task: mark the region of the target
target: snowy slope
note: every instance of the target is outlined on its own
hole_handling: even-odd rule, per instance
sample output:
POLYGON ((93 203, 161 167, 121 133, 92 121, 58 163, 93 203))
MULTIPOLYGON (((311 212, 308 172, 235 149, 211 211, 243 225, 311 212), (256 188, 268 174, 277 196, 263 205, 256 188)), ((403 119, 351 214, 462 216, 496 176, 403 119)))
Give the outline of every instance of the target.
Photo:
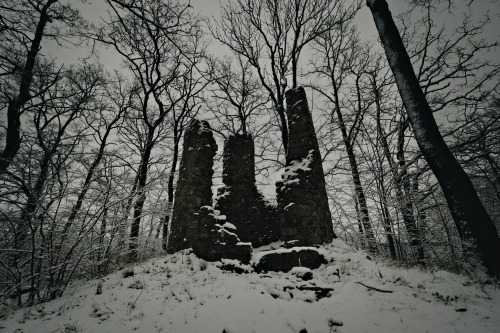
POLYGON ((0 332, 32 333, 53 332, 145 332, 227 333, 322 332, 385 332, 500 332, 500 289, 498 285, 481 283, 466 277, 442 271, 429 273, 413 269, 408 270, 369 260, 363 251, 356 252, 337 239, 331 246, 322 250, 331 262, 313 271, 313 280, 304 281, 300 278, 308 269, 296 269, 291 273, 239 274, 221 270, 216 264, 205 262, 185 252, 154 259, 133 267, 135 275, 124 278, 122 270, 101 279, 72 286, 60 299, 13 312, 0 322, 0 332), (315 291, 317 287, 334 289, 325 297, 318 299, 315 291), (102 294, 96 295, 96 288, 102 281, 102 294))

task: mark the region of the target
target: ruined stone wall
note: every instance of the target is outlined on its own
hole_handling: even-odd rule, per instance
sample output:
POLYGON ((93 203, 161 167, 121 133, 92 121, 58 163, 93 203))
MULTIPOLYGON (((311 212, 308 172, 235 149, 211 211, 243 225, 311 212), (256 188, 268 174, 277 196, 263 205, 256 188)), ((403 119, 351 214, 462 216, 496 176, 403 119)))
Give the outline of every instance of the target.
POLYGON ((198 237, 193 244, 193 251, 198 257, 208 261, 218 261, 222 259, 235 259, 247 264, 250 262, 252 251, 252 245, 241 241, 236 233, 237 231, 231 223, 227 223, 225 216, 218 215, 211 206, 205 206, 200 208, 199 213, 199 221, 200 225, 198 237))
POLYGON ((320 153, 311 115, 308 108, 306 96, 302 87, 286 92, 286 97, 289 133, 289 144, 286 167, 281 181, 277 182, 277 207, 270 206, 255 185, 254 143, 251 135, 239 134, 230 136, 224 145, 223 176, 224 187, 219 189, 216 210, 212 206, 212 191, 213 161, 217 148, 211 129, 206 122, 193 120, 185 131, 183 152, 175 196, 168 248, 169 254, 191 247, 198 256, 207 260, 219 260, 223 258, 233 258, 249 263, 252 248, 267 244, 276 240, 289 241, 295 240, 297 245, 303 246, 319 244, 331 241, 335 237, 328 202, 320 153))
POLYGON ((168 246, 168 253, 173 253, 183 249, 192 247, 200 233, 199 211, 202 206, 212 206, 212 192, 213 160, 217 150, 217 145, 213 137, 213 134, 207 122, 193 119, 188 126, 185 132, 183 150, 176 191, 174 201, 173 211, 168 246))
POLYGON ((304 89, 300 87, 286 92, 286 99, 289 134, 289 145, 286 157, 286 167, 281 181, 277 182, 277 195, 280 231, 280 240, 285 241, 297 240, 297 245, 311 245, 329 242, 335 237, 333 230, 325 184, 323 168, 317 140, 311 114, 309 110, 304 89))
POLYGON ((173 253, 183 249, 192 248, 195 254, 202 259, 213 261, 221 260, 222 258, 235 259, 245 263, 250 261, 252 249, 251 244, 240 241, 231 223, 226 223, 226 217, 218 215, 212 206, 212 193, 213 159, 218 149, 209 125, 206 121, 192 120, 189 125, 184 135, 184 142, 181 163, 175 196, 168 246, 168 252, 173 253))
POLYGON ((239 185, 244 186, 253 186, 255 183, 255 170, 254 144, 252 136, 249 134, 231 134, 224 143, 223 162, 223 183, 227 186, 239 185))
POLYGON ((226 216, 228 221, 236 226, 239 238, 244 242, 251 242, 254 247, 258 247, 272 242, 278 240, 278 225, 276 208, 270 205, 258 190, 255 184, 255 171, 254 144, 252 136, 248 134, 236 134, 230 136, 226 141, 224 146, 223 161, 223 182, 225 186, 219 189, 216 207, 223 214, 226 216))

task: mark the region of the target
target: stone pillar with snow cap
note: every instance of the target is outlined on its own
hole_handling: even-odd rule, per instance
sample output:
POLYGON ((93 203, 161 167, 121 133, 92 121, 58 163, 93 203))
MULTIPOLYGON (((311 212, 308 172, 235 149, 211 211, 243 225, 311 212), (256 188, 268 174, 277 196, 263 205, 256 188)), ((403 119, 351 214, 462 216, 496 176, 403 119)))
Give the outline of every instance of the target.
POLYGON ((285 93, 286 99, 289 136, 288 150, 286 154, 286 166, 285 171, 282 175, 282 180, 277 182, 277 197, 280 227, 280 241, 296 241, 296 245, 304 246, 320 244, 329 242, 336 237, 333 231, 331 215, 329 208, 321 157, 311 114, 309 110, 305 90, 301 87, 289 90, 285 93))
POLYGON ((211 129, 208 122, 193 119, 189 124, 184 134, 184 140, 182 157, 179 172, 179 178, 177 184, 174 201, 170 230, 168 246, 168 253, 174 253, 180 250, 192 247, 198 236, 200 224, 199 217, 200 206, 212 206, 212 190, 213 160, 217 150, 217 146, 211 129))

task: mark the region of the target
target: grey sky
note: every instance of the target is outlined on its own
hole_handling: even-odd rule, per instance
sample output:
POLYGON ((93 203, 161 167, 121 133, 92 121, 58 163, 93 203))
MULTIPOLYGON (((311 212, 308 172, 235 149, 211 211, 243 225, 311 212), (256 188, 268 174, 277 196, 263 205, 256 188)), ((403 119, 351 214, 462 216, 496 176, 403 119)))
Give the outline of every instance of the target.
MULTIPOLYGON (((500 7, 497 0, 475 0, 472 7, 474 16, 478 18, 488 12, 492 21, 484 36, 490 41, 500 42, 500 7)), ((368 7, 364 6, 357 15, 356 21, 362 37, 366 40, 377 41, 377 33, 368 7)), ((101 17, 107 17, 106 4, 101 0, 92 0, 87 4, 80 5, 82 14, 88 19, 97 20, 101 17)), ((213 16, 218 17, 220 6, 219 0, 190 0, 192 6, 194 11, 208 17, 213 16)), ((78 58, 84 56, 82 50, 66 49, 62 49, 58 48, 55 53, 52 49, 52 55, 64 62, 74 63, 78 61, 78 58)), ((435 22, 438 24, 444 24, 450 28, 461 22, 461 15, 452 16, 447 13, 443 13, 438 16, 442 17, 442 21, 435 22)), ((120 63, 110 51, 103 51, 101 54, 101 61, 105 63, 108 67, 118 69, 120 63)), ((407 1, 395 0, 388 0, 389 5, 393 15, 397 15, 405 9, 407 1)), ((219 43, 215 41, 210 45, 210 51, 218 55, 225 54, 230 52, 225 47, 221 47, 219 43)), ((460 12, 464 7, 465 0, 453 1, 454 8, 456 12, 460 12)), ((496 59, 500 58, 500 50, 497 49, 491 56, 496 59)), ((228 0, 222 0, 223 3, 228 0)))

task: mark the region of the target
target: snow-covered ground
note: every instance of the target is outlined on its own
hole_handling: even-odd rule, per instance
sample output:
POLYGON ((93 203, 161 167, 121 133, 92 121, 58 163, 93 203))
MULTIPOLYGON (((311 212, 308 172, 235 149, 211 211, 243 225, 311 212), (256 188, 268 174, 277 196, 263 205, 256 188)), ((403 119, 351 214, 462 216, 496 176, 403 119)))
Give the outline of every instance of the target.
POLYGON ((208 263, 186 252, 153 259, 133 267, 134 275, 124 278, 123 270, 109 275, 102 279, 74 285, 59 299, 12 312, 0 324, 0 333, 87 332, 151 332, 222 333, 327 332, 384 332, 500 332, 500 286, 493 284, 485 284, 483 275, 474 279, 441 271, 431 273, 418 270, 394 267, 368 259, 364 252, 353 250, 336 239, 330 246, 320 250, 327 254, 330 263, 312 271, 313 279, 305 281, 301 278, 307 275, 308 269, 295 269, 289 273, 247 273, 239 274, 219 269, 220 263, 208 263), (102 285, 102 294, 96 294, 99 285, 102 285))

